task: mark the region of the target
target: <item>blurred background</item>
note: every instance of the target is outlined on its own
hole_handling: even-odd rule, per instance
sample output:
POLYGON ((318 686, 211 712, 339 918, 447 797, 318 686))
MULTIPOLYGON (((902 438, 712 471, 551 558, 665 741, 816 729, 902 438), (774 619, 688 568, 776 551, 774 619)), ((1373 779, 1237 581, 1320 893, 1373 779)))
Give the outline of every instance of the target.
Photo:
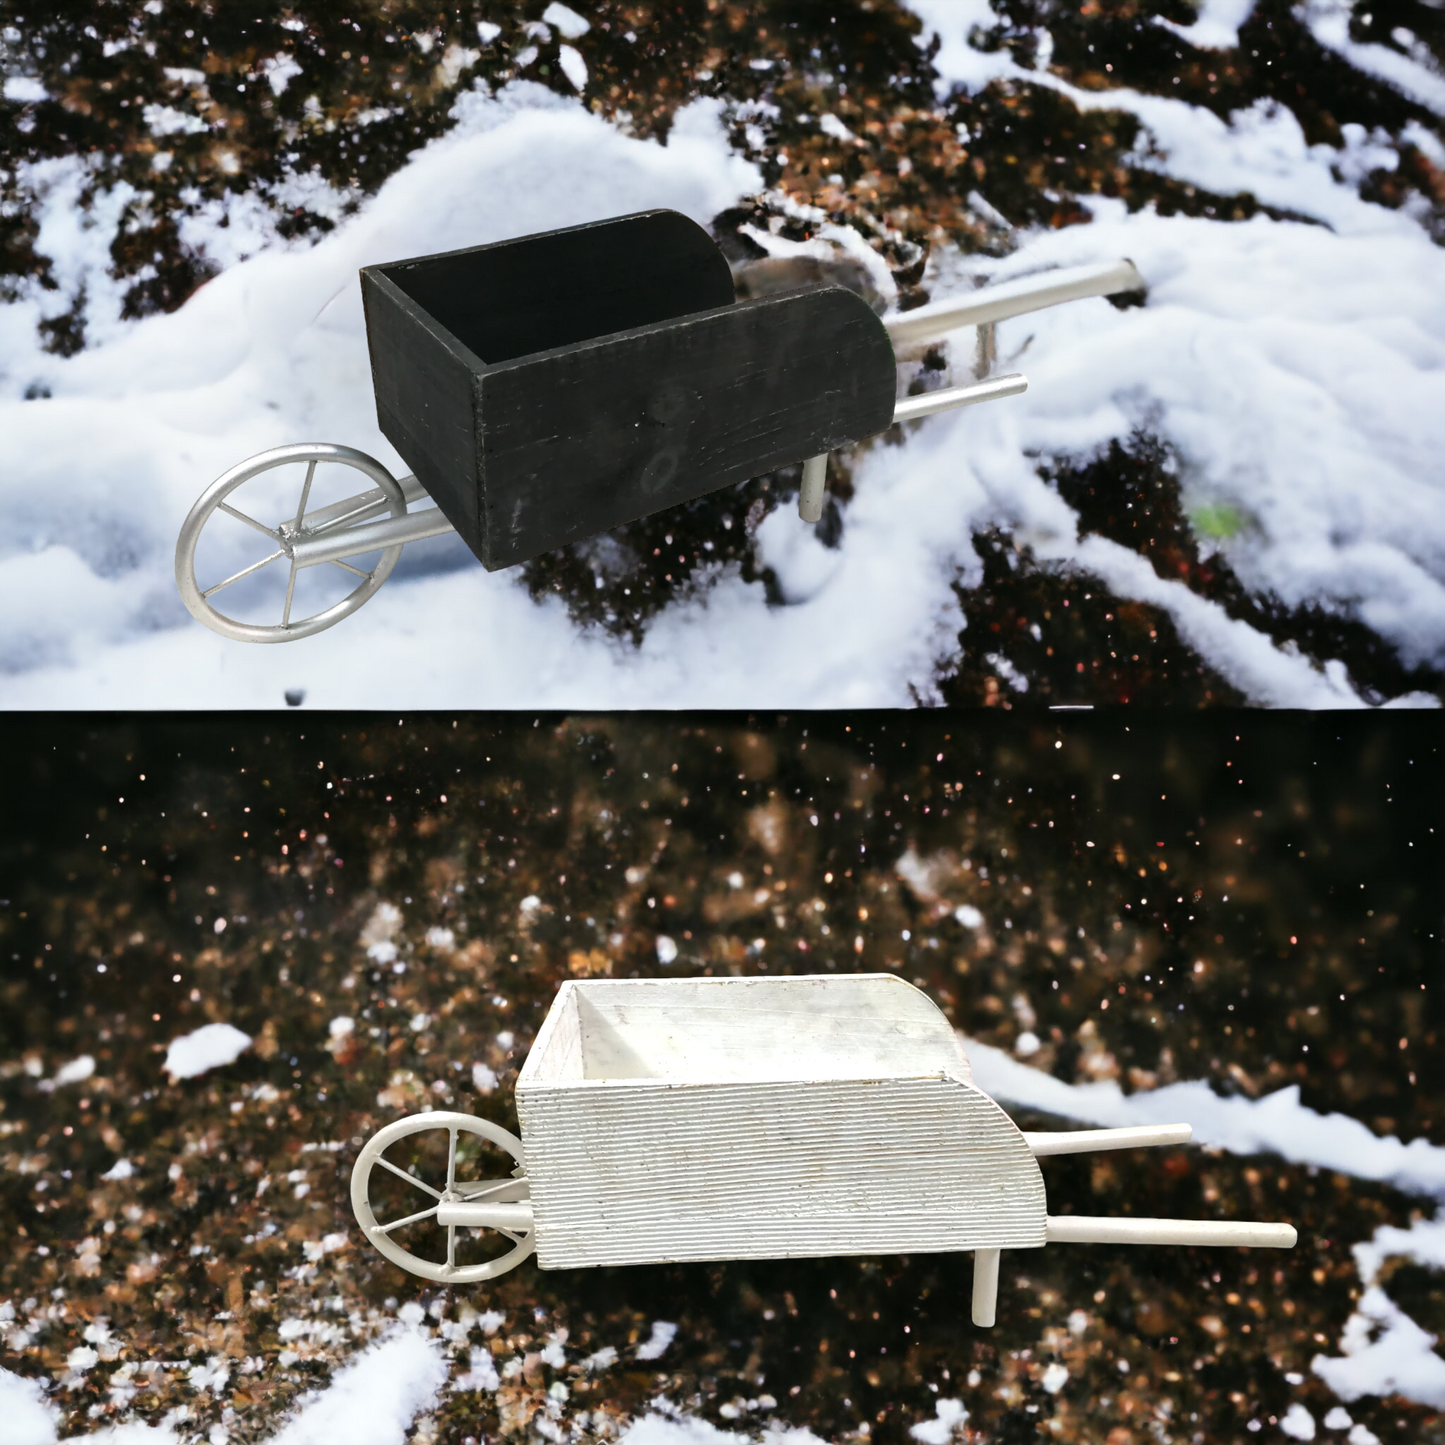
POLYGON ((1445 1193, 1440 1036, 1442 738, 1429 715, 1163 714, 1141 711, 1064 715, 586 716, 12 719, 0 726, 6 766, 1 847, 0 1330, 9 1345, 0 1389, 27 1441, 87 1436, 125 1424, 177 1440, 595 1440, 684 1445, 802 1429, 827 1442, 1279 1440, 1441 1440, 1442 1362, 1430 1342, 1445 1324, 1437 1202, 1445 1193), (361 1142, 384 1123, 429 1106, 474 1113, 516 1130, 512 1084, 557 986, 564 978, 889 970, 923 988, 964 1034, 977 1077, 1028 1128, 1112 1121, 1131 1108, 1193 1121, 1204 1146, 1045 1160, 1051 1212, 1290 1220, 1301 1237, 1293 1252, 1073 1247, 1007 1254, 996 1329, 970 1325, 967 1256, 848 1258, 541 1273, 531 1261, 492 1283, 447 1292, 396 1270, 362 1242, 349 1213, 348 1174, 361 1142), (169 1045, 209 1024, 241 1036, 188 1078, 169 1045))
MULTIPOLYGON (((759 706, 1136 702, 1326 706, 1439 701, 1445 664, 1445 352, 1445 40, 1434 0, 1100 0, 839 0, 839 4, 395 3, 215 6, 182 0, 33 7, 14 0, 0 28, 0 503, 8 523, 0 554, 0 697, 11 707, 279 706, 288 692, 313 706, 759 706), (791 281, 841 280, 895 311, 1060 266, 1132 257, 1147 290, 1003 322, 982 352, 972 328, 900 361, 900 394, 969 380, 980 369, 1027 371, 1029 395, 916 424, 834 458, 827 511, 816 529, 796 519, 797 468, 784 469, 489 577, 454 536, 412 545, 383 597, 326 636, 269 650, 222 642, 188 619, 171 580, 176 531, 202 488, 244 457, 281 442, 336 440, 408 470, 376 428, 355 268, 655 206, 677 207, 710 228, 737 271, 740 295, 791 281)), ((266 573, 244 606, 280 616, 266 573)), ((239 523, 215 565, 251 560, 239 523)))

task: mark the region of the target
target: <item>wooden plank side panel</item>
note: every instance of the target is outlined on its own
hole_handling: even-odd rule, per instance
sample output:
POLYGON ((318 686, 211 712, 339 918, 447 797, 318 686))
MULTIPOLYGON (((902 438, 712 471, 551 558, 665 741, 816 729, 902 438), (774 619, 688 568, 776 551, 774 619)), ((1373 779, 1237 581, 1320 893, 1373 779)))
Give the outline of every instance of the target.
POLYGON ((481 380, 483 564, 494 570, 875 433, 891 426, 896 379, 892 349, 881 322, 858 296, 831 286, 741 303, 489 369, 481 380))
POLYGON ((941 1075, 864 1081, 679 1086, 646 1083, 517 1089, 517 1101, 535 1213, 538 1260, 542 1268, 654 1262, 1035 1247, 1046 1242, 1043 1177, 1014 1124, 990 1098, 964 1082, 941 1075))
POLYGON ((566 980, 561 986, 547 1014, 524 1063, 519 1079, 551 1083, 580 1081, 585 1077, 576 980, 566 980))
POLYGON ((375 267, 362 270, 362 287, 379 427, 469 546, 479 555, 483 544, 476 480, 476 373, 480 364, 375 267))

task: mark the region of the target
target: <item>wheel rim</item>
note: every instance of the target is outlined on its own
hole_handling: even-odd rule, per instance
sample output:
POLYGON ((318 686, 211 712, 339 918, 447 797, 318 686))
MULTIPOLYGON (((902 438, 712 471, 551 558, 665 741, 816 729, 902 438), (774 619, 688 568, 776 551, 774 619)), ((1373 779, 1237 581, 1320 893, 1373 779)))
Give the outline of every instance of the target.
POLYGON ((402 552, 402 544, 386 548, 369 573, 338 560, 329 564, 357 574, 362 580, 343 600, 308 618, 292 622, 290 614, 298 568, 290 554, 293 543, 330 528, 306 529, 306 504, 318 464, 325 462, 349 466, 364 473, 382 492, 393 518, 404 516, 408 507, 400 484, 382 464, 359 450, 335 444, 316 443, 284 446, 262 452, 224 473, 202 494, 186 518, 179 535, 175 563, 176 586, 190 614, 213 631, 234 640, 263 643, 287 642, 322 632, 356 611, 377 591, 391 573, 402 552), (274 549, 269 556, 204 590, 195 575, 195 553, 203 530, 217 511, 223 511, 272 539, 274 549), (275 467, 300 462, 309 463, 295 517, 272 528, 227 503, 227 498, 245 483, 275 467), (291 561, 281 622, 274 625, 248 623, 228 616, 211 603, 209 597, 283 559, 291 561))
POLYGON ((406 1117, 383 1128, 363 1147, 352 1170, 351 1185, 352 1210, 369 1242, 388 1260, 411 1273, 440 1283, 459 1284, 489 1279, 511 1270, 535 1251, 533 1232, 497 1230, 515 1242, 506 1254, 480 1264, 457 1266, 454 1262, 456 1226, 436 1226, 446 1230, 446 1261, 430 1261, 407 1250, 391 1237, 391 1231, 434 1215, 442 1202, 490 1200, 510 1202, 530 1197, 525 1177, 458 1182, 455 1178, 458 1134, 470 1133, 499 1147, 525 1168, 522 1141, 505 1129, 480 1118, 455 1112, 438 1111, 406 1117), (439 1190, 383 1157, 387 1148, 410 1135, 439 1129, 449 1133, 447 1178, 439 1190), (374 1167, 385 1168, 434 1201, 429 1206, 394 1220, 378 1221, 371 1206, 369 1184, 374 1167))

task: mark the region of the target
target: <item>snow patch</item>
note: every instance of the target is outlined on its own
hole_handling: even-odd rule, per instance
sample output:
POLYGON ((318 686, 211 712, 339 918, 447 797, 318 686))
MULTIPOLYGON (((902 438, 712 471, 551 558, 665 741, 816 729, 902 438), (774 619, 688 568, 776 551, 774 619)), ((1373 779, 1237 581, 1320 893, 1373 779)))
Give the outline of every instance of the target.
POLYGON ((52 1080, 46 1081, 39 1087, 52 1089, 85 1081, 94 1075, 96 1066, 94 1057, 88 1054, 84 1054, 60 1067, 52 1080))
POLYGON ((1286 1435, 1293 1439, 1305 1441, 1314 1440, 1316 1433, 1316 1423, 1310 1412, 1301 1403, 1293 1402, 1279 1422, 1279 1428, 1286 1435))
POLYGON ((1155 22, 1165 27, 1194 47, 1201 49, 1226 50, 1239 47, 1239 30, 1253 14, 1256 0, 1199 0, 1196 9, 1196 19, 1191 25, 1184 25, 1155 16, 1155 22))
POLYGON ((590 22, 575 11, 556 0, 551 0, 541 17, 544 22, 554 27, 568 40, 574 40, 589 32, 590 22))
POLYGON ((578 50, 571 45, 563 44, 559 46, 559 66, 566 77, 576 90, 580 92, 585 88, 588 78, 588 68, 584 59, 578 50))
POLYGON ((639 1360, 654 1360, 661 1357, 671 1345, 677 1333, 678 1327, 675 1323, 660 1320, 653 1322, 649 1339, 638 1346, 634 1356, 639 1360))
POLYGON ((910 1436, 924 1445, 947 1445, 955 1428, 965 1423, 970 1415, 959 1399, 941 1398, 935 1402, 936 1419, 912 1425, 909 1431, 910 1436))
POLYGON ((1349 37, 1349 24, 1354 7, 1349 0, 1307 0, 1298 10, 1315 40, 1339 55, 1357 69, 1386 83, 1410 99, 1441 116, 1445 116, 1445 79, 1428 48, 1410 36, 1407 55, 1381 44, 1356 42, 1349 37))
POLYGON ((457 1390, 475 1390, 496 1391, 500 1386, 500 1380, 490 1350, 484 1346, 470 1348, 468 1369, 456 1378, 453 1388, 457 1390))
POLYGON ((23 1377, 0 1366, 0 1418, 4 1419, 7 1445, 55 1445, 60 1412, 49 1400, 40 1381, 23 1377))
MULTIPOLYGON (((629 1424, 618 1437, 618 1445, 754 1445, 758 1438, 721 1429, 704 1420, 686 1414, 672 1407, 669 1413, 654 1410, 629 1424)), ((761 1445, 825 1445, 820 1439, 806 1428, 789 1428, 770 1425, 761 1433, 761 1445)))
POLYGON ((213 1023, 170 1041, 163 1067, 174 1082, 195 1077, 211 1069, 230 1064, 252 1045, 252 1037, 229 1023, 213 1023))
POLYGON ((22 104, 41 102, 49 98, 49 94, 39 78, 20 75, 12 75, 5 78, 3 86, 3 96, 6 101, 22 104))
POLYGON ((965 1044, 977 1085, 996 1099, 1105 1127, 1181 1122, 1192 1125, 1193 1143, 1241 1154, 1272 1152, 1293 1163, 1315 1166, 1437 1197, 1445 1197, 1445 1148, 1421 1137, 1406 1144, 1394 1136, 1380 1137, 1349 1115, 1319 1113, 1302 1105, 1297 1084, 1257 1099, 1217 1096, 1206 1081, 1188 1081, 1125 1095, 1113 1080, 1071 1085, 1018 1060, 1002 1050, 969 1039, 965 1044))
POLYGON ((376 1344, 352 1358, 323 1391, 308 1397, 273 1439, 271 1445, 331 1445, 343 1439, 350 1445, 402 1445, 415 1418, 435 1405, 448 1376, 448 1364, 439 1346, 416 1328, 397 1327, 376 1344))
POLYGON ((1347 1321, 1339 1343, 1341 1357, 1314 1356, 1311 1369, 1343 1400, 1351 1402, 1365 1395, 1385 1396, 1395 1393, 1437 1409, 1445 1407, 1445 1360, 1431 1349, 1436 1339, 1407 1315, 1377 1286, 1367 1288, 1347 1321))

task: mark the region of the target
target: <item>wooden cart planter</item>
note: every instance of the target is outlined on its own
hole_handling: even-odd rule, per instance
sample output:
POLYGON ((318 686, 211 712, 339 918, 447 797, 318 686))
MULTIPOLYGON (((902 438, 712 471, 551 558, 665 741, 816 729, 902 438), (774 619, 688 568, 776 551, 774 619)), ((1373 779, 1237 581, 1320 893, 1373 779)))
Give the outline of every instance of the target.
POLYGON ((1289 1224, 1049 1217, 1038 1156, 1187 1141, 1188 1125, 1026 1134, 972 1080, 967 1057, 951 1025, 926 995, 891 974, 753 977, 564 982, 519 1076, 515 1094, 521 1137, 472 1116, 442 1111, 411 1116, 385 1127, 363 1148, 352 1173, 352 1205, 366 1237, 395 1264, 440 1283, 466 1283, 496 1276, 534 1252, 542 1269, 686 1261, 956 1251, 975 1252, 974 1322, 994 1323, 1000 1252, 1060 1242, 1164 1243, 1290 1247, 1297 1236, 1289 1224), (447 1179, 434 1185, 418 1180, 384 1156, 394 1144, 429 1129, 449 1134, 447 1179), (370 1201, 371 1170, 380 1164, 425 1191, 437 1202, 397 1221, 378 1222, 370 1201), (457 1181, 457 1140, 466 1133, 488 1140, 515 1160, 515 1172, 504 1179, 457 1181), (513 1245, 501 1258, 467 1266, 455 1263, 456 1230, 496 1230, 513 1245), (444 1228, 447 1259, 429 1261, 392 1238, 398 1228, 444 1228))
POLYGON ((187 608, 201 623, 237 641, 284 642, 312 635, 347 617, 380 589, 407 543, 456 530, 486 569, 499 569, 783 466, 804 463, 799 515, 813 523, 822 517, 828 454, 904 421, 1017 394, 1028 384, 1018 373, 896 401, 895 345, 919 346, 966 325, 981 325, 1073 299, 1143 288, 1131 262, 1072 268, 883 319, 846 287, 815 286, 740 302, 725 257, 704 230, 677 212, 658 210, 464 250, 362 268, 361 280, 379 425, 414 473, 398 480, 377 460, 346 446, 321 443, 274 447, 230 469, 202 494, 180 530, 175 561, 176 585, 187 608), (196 552, 203 530, 221 512, 271 540, 267 556, 207 586, 197 574, 196 552), (276 562, 288 564, 279 624, 246 623, 221 612, 211 597, 276 562), (237 491, 274 467, 306 464, 299 504, 270 525, 246 512, 237 491), (291 618, 298 571, 324 565, 343 568, 361 579, 343 600, 308 618, 291 618), (372 489, 326 507, 307 509, 316 467, 351 466, 368 478, 372 489), (380 553, 368 569, 352 561, 380 553))

